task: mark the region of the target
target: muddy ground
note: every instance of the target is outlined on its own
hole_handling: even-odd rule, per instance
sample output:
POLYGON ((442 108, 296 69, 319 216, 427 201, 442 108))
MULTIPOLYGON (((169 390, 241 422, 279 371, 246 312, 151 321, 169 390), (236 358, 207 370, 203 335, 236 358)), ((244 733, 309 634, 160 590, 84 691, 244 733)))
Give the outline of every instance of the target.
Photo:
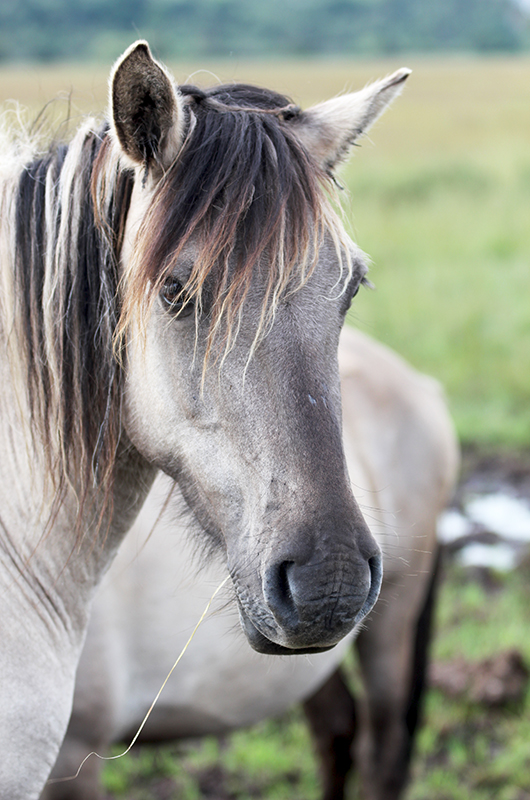
POLYGON ((455 498, 456 505, 461 504, 463 496, 470 493, 485 494, 503 490, 512 495, 530 500, 530 451, 517 454, 496 452, 488 452, 472 447, 466 447, 462 453, 462 461, 461 476, 455 498))

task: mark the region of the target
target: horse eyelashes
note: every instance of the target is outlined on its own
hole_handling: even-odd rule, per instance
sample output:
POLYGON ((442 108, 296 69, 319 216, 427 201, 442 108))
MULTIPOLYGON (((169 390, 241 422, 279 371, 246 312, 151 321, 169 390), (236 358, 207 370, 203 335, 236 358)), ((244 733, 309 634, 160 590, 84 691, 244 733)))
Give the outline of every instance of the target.
POLYGON ((354 299, 357 295, 359 291, 363 281, 358 281, 356 284, 346 290, 344 294, 343 301, 341 309, 341 313, 345 315, 351 307, 352 303, 354 299))

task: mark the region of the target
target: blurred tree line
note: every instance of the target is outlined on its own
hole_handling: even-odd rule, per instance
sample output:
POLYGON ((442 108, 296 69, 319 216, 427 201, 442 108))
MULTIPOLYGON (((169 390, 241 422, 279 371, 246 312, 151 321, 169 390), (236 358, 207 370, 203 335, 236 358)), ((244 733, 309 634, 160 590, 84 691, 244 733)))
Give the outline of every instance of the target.
POLYGON ((232 54, 243 56, 381 55, 401 52, 465 51, 472 52, 515 51, 526 49, 528 44, 528 19, 515 0, 110 0, 0 0, 0 60, 110 59, 137 37, 148 38, 156 54, 163 58, 190 56, 224 56, 232 54))

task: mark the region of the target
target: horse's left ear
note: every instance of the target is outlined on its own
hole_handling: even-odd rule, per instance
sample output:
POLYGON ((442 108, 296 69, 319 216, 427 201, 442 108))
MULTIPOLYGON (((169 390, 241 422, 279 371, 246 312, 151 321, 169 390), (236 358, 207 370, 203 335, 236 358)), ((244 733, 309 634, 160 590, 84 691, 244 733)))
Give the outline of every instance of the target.
POLYGON ((327 171, 333 170, 338 163, 346 158, 351 147, 359 137, 365 133, 397 95, 399 95, 411 70, 403 68, 389 76, 372 84, 357 92, 340 96, 324 102, 300 113, 293 121, 297 134, 307 148, 327 171))
POLYGON ((165 169, 172 162, 182 143, 184 113, 182 99, 171 77, 164 67, 153 59, 147 42, 139 41, 130 46, 114 67, 110 83, 112 121, 115 134, 123 152, 134 164, 149 168, 157 165, 165 169))

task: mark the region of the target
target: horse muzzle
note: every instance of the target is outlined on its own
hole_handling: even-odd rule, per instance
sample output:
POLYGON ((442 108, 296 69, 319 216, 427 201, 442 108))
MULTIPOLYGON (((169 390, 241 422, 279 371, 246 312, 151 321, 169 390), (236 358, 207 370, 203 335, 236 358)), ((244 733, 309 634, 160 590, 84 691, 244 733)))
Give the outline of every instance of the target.
POLYGON ((343 563, 337 565, 336 569, 323 575, 322 563, 318 566, 310 564, 300 565, 292 561, 283 561, 271 564, 265 571, 261 583, 261 598, 253 599, 250 591, 238 592, 238 581, 234 580, 238 600, 241 624, 250 645, 258 652, 277 655, 318 653, 331 649, 357 626, 373 608, 379 594, 382 578, 382 557, 378 550, 367 559, 345 569, 343 563))

